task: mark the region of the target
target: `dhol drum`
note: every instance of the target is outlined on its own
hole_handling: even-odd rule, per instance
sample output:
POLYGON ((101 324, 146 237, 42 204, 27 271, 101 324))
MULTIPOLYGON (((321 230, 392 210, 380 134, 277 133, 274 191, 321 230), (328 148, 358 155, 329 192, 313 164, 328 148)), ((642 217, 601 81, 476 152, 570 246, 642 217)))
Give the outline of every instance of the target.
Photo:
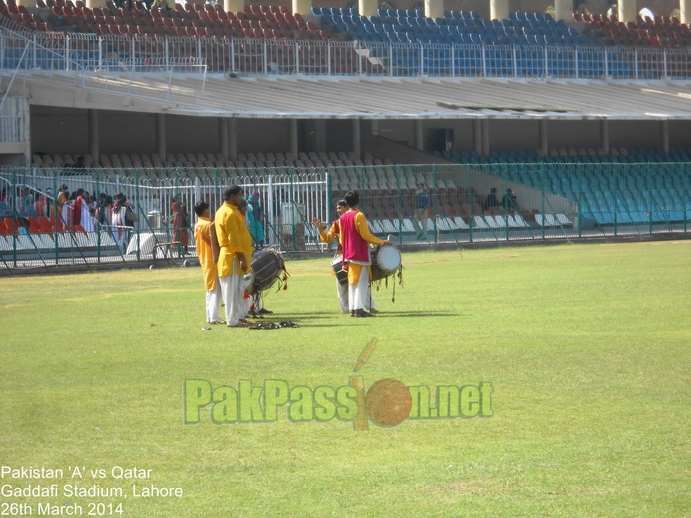
POLYGON ((280 277, 281 272, 284 266, 284 261, 281 252, 272 248, 269 248, 256 251, 252 255, 252 263, 251 267, 254 275, 254 292, 264 291, 272 286, 280 277))
POLYGON ((348 282, 348 275, 347 271, 343 270, 342 266, 343 260, 343 256, 338 254, 331 262, 332 267, 337 279, 338 283, 345 286, 348 282))
POLYGON ((401 255, 399 250, 392 246, 375 246, 371 253, 372 271, 372 281, 378 281, 394 274, 397 269, 401 266, 401 255))

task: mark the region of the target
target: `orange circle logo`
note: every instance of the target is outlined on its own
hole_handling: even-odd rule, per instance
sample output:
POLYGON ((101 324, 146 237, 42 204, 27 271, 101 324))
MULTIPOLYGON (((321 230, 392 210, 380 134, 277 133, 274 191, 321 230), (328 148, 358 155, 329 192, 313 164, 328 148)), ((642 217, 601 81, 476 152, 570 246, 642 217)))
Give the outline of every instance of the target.
POLYGON ((366 396, 366 410, 372 420, 379 425, 386 427, 391 427, 399 424, 409 416, 412 406, 412 397, 407 386, 395 379, 384 379, 378 381, 369 387, 366 396))

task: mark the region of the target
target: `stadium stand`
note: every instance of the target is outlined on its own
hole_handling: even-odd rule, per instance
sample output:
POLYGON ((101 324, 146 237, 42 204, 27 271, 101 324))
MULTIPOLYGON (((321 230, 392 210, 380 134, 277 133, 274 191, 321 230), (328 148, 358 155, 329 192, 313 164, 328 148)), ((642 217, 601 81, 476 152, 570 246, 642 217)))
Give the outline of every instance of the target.
MULTIPOLYGON (((446 155, 451 159, 497 175, 504 179, 552 192, 579 204, 582 215, 603 225, 612 224, 683 221, 691 215, 688 201, 683 194, 691 188, 691 177, 686 168, 690 155, 688 149, 671 149, 668 154, 663 149, 619 148, 608 154, 591 149, 552 149, 546 157, 533 150, 514 152, 493 152, 490 157, 480 157, 472 153, 451 153, 446 155), (510 167, 519 164, 529 167, 510 167)), ((556 226, 560 221, 546 221, 547 226, 556 226)), ((538 224, 545 224, 540 217, 538 224)))
MULTIPOLYGON (((489 20, 467 11, 446 11, 444 18, 428 19, 421 10, 381 9, 377 17, 361 17, 356 9, 313 8, 313 21, 306 21, 300 14, 293 15, 283 6, 246 6, 244 12, 227 12, 218 4, 176 4, 176 10, 148 10, 135 4, 133 9, 119 8, 109 1, 107 7, 90 9, 73 5, 71 1, 58 0, 51 6, 32 8, 32 12, 21 12, 0 0, 0 23, 41 33, 46 48, 61 47, 69 34, 71 58, 77 63, 119 66, 122 59, 130 58, 144 63, 154 61, 165 55, 172 59, 198 58, 204 60, 209 70, 259 74, 278 73, 362 74, 392 76, 433 75, 479 77, 528 77, 639 78, 688 77, 691 72, 686 54, 678 54, 691 40, 689 26, 667 19, 621 23, 614 18, 575 21, 568 25, 562 20, 556 21, 548 14, 515 12, 505 20, 489 20), (647 45, 647 53, 640 52, 647 45)), ((19 57, 13 49, 5 49, 3 59, 11 63, 19 57)), ((39 62, 57 59, 39 50, 35 59, 39 62)))
MULTIPOLYGON (((263 195, 273 227, 272 244, 305 248, 305 215, 328 215, 333 201, 354 187, 362 192, 362 206, 375 233, 396 235, 400 242, 420 242, 414 208, 416 185, 423 183, 431 196, 429 232, 437 240, 533 238, 547 229, 578 237, 591 220, 598 230, 631 224, 637 233, 645 226, 685 232, 691 213, 690 149, 685 149, 688 113, 684 91, 668 79, 689 78, 690 29, 674 18, 656 17, 621 23, 614 16, 574 15, 573 21, 556 21, 547 14, 516 12, 504 20, 490 20, 470 11, 446 11, 442 18, 430 19, 420 10, 381 8, 375 17, 360 16, 357 9, 313 7, 311 15, 293 15, 287 7, 248 5, 240 12, 227 12, 218 4, 177 4, 173 10, 116 7, 111 1, 102 9, 67 0, 38 0, 36 9, 17 5, 13 0, 0 0, 1 67, 10 86, 20 72, 11 95, 26 99, 26 115, 37 106, 86 110, 71 120, 90 141, 60 150, 57 121, 65 112, 38 110, 48 125, 39 138, 52 152, 43 153, 27 138, 31 169, 2 169, 0 178, 13 188, 28 187, 41 194, 65 181, 94 193, 123 191, 138 204, 140 222, 125 232, 165 234, 165 226, 148 228, 150 212, 169 217, 171 199, 181 193, 189 204, 202 198, 218 204, 219 186, 236 182, 263 195), (610 129, 618 146, 609 151, 578 147, 537 151, 530 146, 568 142, 565 126, 539 127, 534 122, 558 119, 580 124, 616 118, 645 121, 651 144, 668 148, 641 148, 632 132, 610 129), (127 110, 161 116, 146 128, 148 139, 136 147, 124 137, 115 145, 98 141, 98 134, 119 110, 124 120, 127 110), (246 138, 247 148, 229 143, 229 120, 291 119, 266 131, 281 144, 246 138), (375 126, 390 121, 391 140, 419 151, 418 162, 399 159, 395 150, 383 154, 360 152, 360 141, 374 140, 375 126), (171 118, 212 118, 212 144, 188 142, 183 122, 166 125, 171 118), (317 126, 294 129, 311 116, 316 120, 352 119, 358 126, 340 125, 319 143, 307 141, 317 126), (456 122, 457 137, 431 155, 430 134, 451 127, 456 122), (518 191, 515 203, 486 204, 489 188, 518 191), (496 151, 525 128, 532 135, 521 139, 522 150, 496 151), (509 130, 489 124, 504 119, 526 123, 509 130), (646 84, 609 82, 618 79, 648 79, 646 84), (290 225, 289 245, 279 225, 290 225), (227 72, 208 78, 205 72, 227 72)), ((152 252, 156 244, 116 243, 116 229, 88 232, 43 215, 18 219, 15 214, 0 223, 0 249, 27 257, 72 254, 128 256, 152 252)), ((609 147, 610 131, 598 125, 596 138, 579 128, 578 138, 609 147)))
POLYGON ((314 23, 305 21, 300 14, 294 16, 286 7, 246 5, 244 12, 225 12, 220 4, 177 4, 174 10, 147 9, 136 2, 132 8, 119 8, 109 1, 106 7, 93 9, 77 6, 70 0, 51 0, 43 7, 38 7, 31 14, 22 6, 9 6, 0 0, 0 14, 30 29, 42 32, 51 31, 90 34, 101 36, 200 37, 219 37, 318 40, 328 39, 329 35, 317 29, 314 23))

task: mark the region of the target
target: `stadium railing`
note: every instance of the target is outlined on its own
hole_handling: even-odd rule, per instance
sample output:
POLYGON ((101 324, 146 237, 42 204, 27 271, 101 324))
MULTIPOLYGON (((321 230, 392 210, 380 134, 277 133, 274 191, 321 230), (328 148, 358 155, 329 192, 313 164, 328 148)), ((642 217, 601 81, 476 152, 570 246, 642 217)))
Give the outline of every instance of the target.
POLYGON ((257 192, 265 214, 265 244, 292 250, 325 250, 310 220, 315 216, 326 223, 336 218, 335 201, 352 189, 361 191, 362 205, 375 235, 388 236, 400 245, 455 244, 478 242, 499 242, 688 233, 691 216, 691 163, 568 164, 494 163, 467 165, 453 164, 417 165, 373 165, 309 168, 196 168, 134 169, 7 168, 0 170, 0 220, 8 218, 0 228, 0 263, 6 267, 46 267, 65 264, 122 263, 160 259, 179 260, 194 256, 192 209, 197 200, 206 199, 214 210, 222 204, 222 189, 231 184, 243 185, 246 196, 257 192), (129 226, 113 228, 110 217, 94 222, 94 232, 87 232, 55 218, 38 230, 30 225, 28 235, 20 233, 17 218, 36 217, 35 206, 25 204, 26 188, 38 193, 39 206, 56 205, 45 193, 49 187, 54 194, 63 183, 72 191, 80 187, 93 195, 124 193, 137 212, 139 220, 129 226), (420 239, 421 219, 415 213, 417 187, 421 182, 432 199, 427 214, 427 233, 420 239), (173 198, 186 206, 188 243, 185 251, 181 230, 174 230, 173 198), (494 202, 488 195, 493 187, 496 191, 494 202), (508 190, 515 192, 515 197, 503 197, 508 190))
POLYGON ((261 74, 339 76, 365 75, 397 77, 432 76, 455 77, 509 77, 540 78, 544 77, 602 79, 688 79, 691 75, 691 49, 678 48, 603 46, 455 44, 354 41, 310 41, 215 37, 127 36, 56 32, 33 32, 6 18, 0 20, 0 69, 22 69, 60 71, 81 70, 127 73, 165 70, 169 72, 202 72, 203 67, 210 72, 255 75, 261 74))

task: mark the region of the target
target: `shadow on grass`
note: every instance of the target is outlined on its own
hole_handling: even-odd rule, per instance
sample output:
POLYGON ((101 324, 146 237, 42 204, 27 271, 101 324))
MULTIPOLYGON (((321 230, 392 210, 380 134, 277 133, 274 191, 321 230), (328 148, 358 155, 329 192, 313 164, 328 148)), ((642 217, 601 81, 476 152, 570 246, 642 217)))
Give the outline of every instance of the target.
POLYGON ((376 318, 398 318, 405 317, 403 318, 414 317, 453 317, 460 316, 460 313, 451 312, 419 311, 412 312, 408 311, 394 312, 390 311, 381 312, 376 314, 376 318))

